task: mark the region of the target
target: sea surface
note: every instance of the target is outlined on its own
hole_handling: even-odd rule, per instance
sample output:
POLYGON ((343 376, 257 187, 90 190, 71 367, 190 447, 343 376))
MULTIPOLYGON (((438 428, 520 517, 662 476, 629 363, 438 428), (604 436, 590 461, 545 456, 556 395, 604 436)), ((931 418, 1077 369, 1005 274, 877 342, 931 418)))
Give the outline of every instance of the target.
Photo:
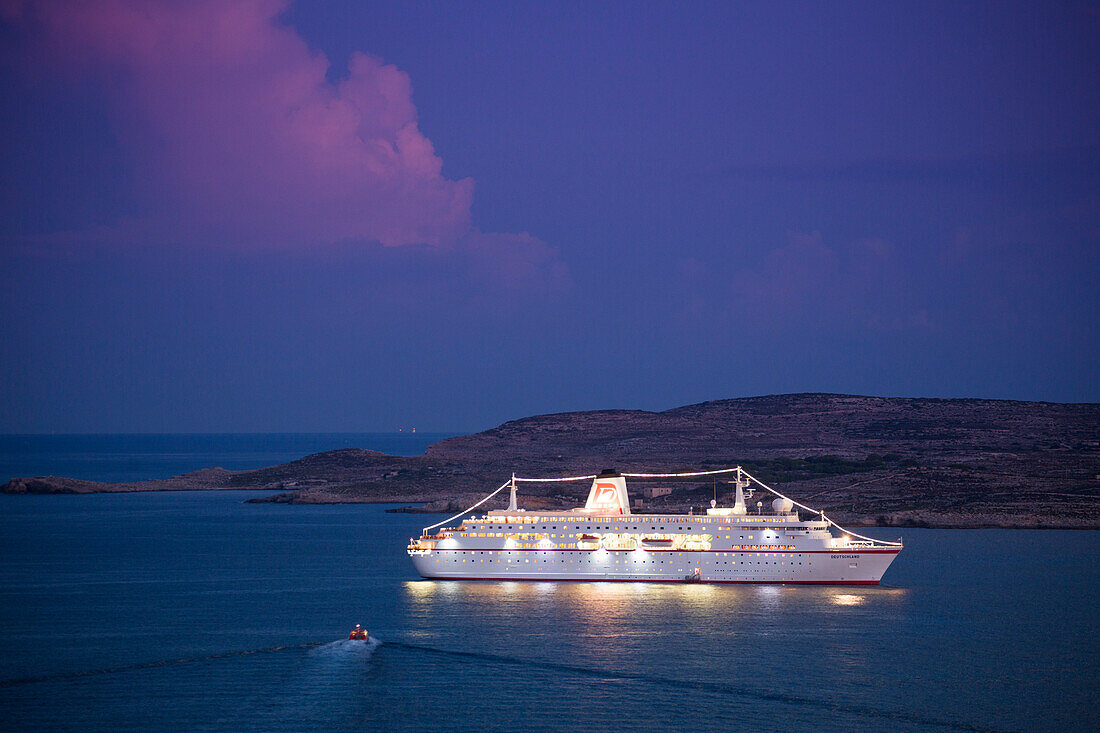
MULTIPOLYGON (((434 515, 387 514, 379 505, 296 506, 244 503, 258 492, 174 492, 68 496, 0 496, 0 727, 12 730, 153 731, 784 731, 1097 730, 1100 533, 1088 531, 904 530, 906 546, 879 587, 428 581, 417 579, 403 547, 434 515), (375 643, 348 642, 347 631, 357 622, 369 628, 375 643)), ((870 530, 882 538, 896 538, 899 530, 870 530)))
POLYGON ((123 482, 165 478, 204 468, 219 467, 231 470, 253 469, 289 462, 313 453, 343 448, 365 448, 395 455, 409 456, 422 454, 427 447, 455 434, 400 432, 396 433, 162 434, 0 435, 0 485, 14 477, 55 476, 107 482, 123 482))

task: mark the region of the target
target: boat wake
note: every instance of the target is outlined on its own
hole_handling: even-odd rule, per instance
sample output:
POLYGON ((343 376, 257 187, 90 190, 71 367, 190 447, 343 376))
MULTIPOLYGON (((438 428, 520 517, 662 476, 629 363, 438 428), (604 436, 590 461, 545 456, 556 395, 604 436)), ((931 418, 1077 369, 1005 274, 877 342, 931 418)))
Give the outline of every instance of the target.
POLYGON ((319 658, 336 659, 368 659, 382 643, 379 639, 373 638, 366 641, 344 639, 322 644, 311 649, 308 653, 310 657, 319 658))
POLYGON ((518 667, 529 669, 538 668, 577 675, 608 683, 647 682, 670 688, 716 693, 794 705, 814 707, 823 711, 836 711, 879 720, 908 722, 927 726, 980 733, 991 733, 996 730, 982 725, 940 718, 915 712, 848 703, 753 687, 724 681, 675 678, 638 672, 619 671, 481 652, 447 649, 395 641, 388 644, 392 648, 451 657, 467 661, 518 667))
POLYGON ((181 665, 261 654, 266 654, 314 648, 329 645, 323 642, 308 642, 300 644, 287 645, 245 650, 232 651, 198 656, 159 660, 155 661, 114 667, 66 672, 60 672, 38 676, 32 676, 16 678, 0 679, 0 688, 69 679, 122 673, 176 665, 181 665))
POLYGON ((178 665, 297 650, 308 650, 308 656, 328 661, 349 661, 369 659, 375 649, 383 643, 376 639, 365 641, 344 640, 329 642, 309 642, 301 644, 233 651, 198 656, 177 658, 106 668, 54 673, 46 675, 4 679, 0 679, 0 688, 78 678, 122 673, 178 665))

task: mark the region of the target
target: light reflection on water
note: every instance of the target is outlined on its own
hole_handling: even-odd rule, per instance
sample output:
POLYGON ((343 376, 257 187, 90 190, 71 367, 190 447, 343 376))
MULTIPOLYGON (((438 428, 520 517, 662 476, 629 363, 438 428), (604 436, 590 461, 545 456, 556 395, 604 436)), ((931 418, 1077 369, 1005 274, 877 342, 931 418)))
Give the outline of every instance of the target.
MULTIPOLYGON (((887 618, 900 612, 909 591, 881 586, 858 589, 823 586, 632 583, 610 582, 557 582, 418 580, 403 583, 404 595, 412 616, 418 619, 418 637, 449 642, 448 623, 457 616, 471 616, 483 624, 506 630, 512 650, 546 629, 566 629, 566 636, 558 644, 572 646, 576 639, 653 639, 656 632, 666 639, 680 639, 685 644, 742 642, 754 635, 788 636, 797 628, 812 634, 828 634, 864 618, 887 618)), ((596 648, 578 651, 596 660, 629 658, 630 641, 616 650, 596 648)), ((531 647, 532 653, 540 653, 537 643, 531 647)), ((645 645, 636 645, 641 653, 645 645)))
POLYGON ((45 682, 0 686, 0 709, 25 730, 416 730, 751 730, 934 730, 961 724, 1013 729, 1080 730, 1092 719, 1099 657, 1097 645, 1100 533, 913 530, 883 586, 713 585, 709 584, 419 581, 402 548, 423 520, 370 506, 306 507, 243 503, 241 494, 179 494, 0 498, 0 679, 45 676, 45 682), (357 621, 383 642, 370 655, 343 641, 311 650, 316 644, 343 639, 357 621))
POLYGON ((429 609, 444 601, 457 601, 488 609, 519 601, 526 603, 549 598, 579 620, 633 617, 647 609, 668 610, 670 606, 701 614, 728 612, 749 605, 753 614, 765 610, 780 612, 786 609, 826 608, 830 606, 859 606, 870 603, 879 607, 888 607, 903 600, 908 593, 907 589, 882 586, 855 589, 840 586, 811 586, 760 584, 745 584, 580 582, 413 580, 403 584, 410 606, 429 609))
POLYGON ((846 606, 851 606, 860 605, 865 602, 866 597, 862 595, 839 593, 833 596, 833 600, 837 605, 846 606))
MULTIPOLYGON (((416 580, 402 585, 416 629, 409 638, 429 649, 478 656, 525 668, 529 676, 542 667, 559 671, 562 664, 592 677, 592 683, 642 685, 662 689, 662 696, 690 695, 704 698, 723 688, 739 699, 789 699, 802 706, 834 705, 856 707, 870 680, 882 686, 886 660, 874 650, 889 640, 889 620, 903 613, 910 591, 880 586, 857 589, 824 586, 633 583, 416 580)), ((880 696, 883 705, 902 703, 880 696)))

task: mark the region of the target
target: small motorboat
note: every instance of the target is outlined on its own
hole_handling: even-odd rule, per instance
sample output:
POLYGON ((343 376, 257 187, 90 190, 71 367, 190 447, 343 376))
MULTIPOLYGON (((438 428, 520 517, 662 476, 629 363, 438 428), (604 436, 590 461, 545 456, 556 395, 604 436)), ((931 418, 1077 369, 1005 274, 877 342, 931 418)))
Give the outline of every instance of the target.
POLYGON ((360 624, 356 624, 355 628, 349 633, 349 640, 356 640, 369 641, 369 634, 366 629, 361 628, 360 624))

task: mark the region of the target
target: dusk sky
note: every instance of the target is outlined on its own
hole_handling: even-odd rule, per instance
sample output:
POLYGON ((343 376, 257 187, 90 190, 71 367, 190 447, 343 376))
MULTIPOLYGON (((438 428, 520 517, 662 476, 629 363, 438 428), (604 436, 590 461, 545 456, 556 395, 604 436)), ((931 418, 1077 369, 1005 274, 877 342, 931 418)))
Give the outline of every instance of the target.
POLYGON ((1065 3, 361 3, 254 0, 0 2, 0 155, 0 432, 156 432, 476 430, 535 413, 607 408, 661 409, 711 399, 802 391, 1066 401, 1100 401, 1100 3, 1065 3))

